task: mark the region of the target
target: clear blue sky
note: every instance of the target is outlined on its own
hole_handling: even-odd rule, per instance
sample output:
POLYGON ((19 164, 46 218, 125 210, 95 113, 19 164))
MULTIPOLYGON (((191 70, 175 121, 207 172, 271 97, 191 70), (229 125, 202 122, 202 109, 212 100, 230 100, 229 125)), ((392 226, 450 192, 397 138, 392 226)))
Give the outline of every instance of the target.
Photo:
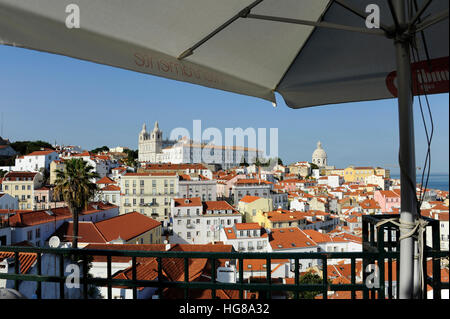
MULTIPOLYGON (((328 154, 329 164, 342 168, 348 165, 377 165, 398 170, 391 166, 397 164, 398 152, 398 117, 396 100, 353 103, 293 110, 287 107, 278 95, 279 105, 274 109, 270 102, 259 99, 142 74, 55 55, 0 45, 0 112, 4 115, 3 136, 13 141, 41 139, 45 141, 79 145, 88 150, 105 144, 110 147, 123 146, 137 149, 137 139, 143 123, 152 129, 154 121, 158 120, 166 138, 174 127, 186 127, 192 134, 192 120, 202 119, 202 127, 216 127, 220 129, 240 127, 266 128, 277 127, 279 132, 279 155, 286 164, 298 160, 309 161, 319 139, 328 154)), ((432 172, 449 173, 449 94, 430 96, 435 128, 435 132, 432 144, 432 172)), ((417 166, 422 166, 426 150, 425 135, 417 103, 415 107, 415 123, 417 166)))

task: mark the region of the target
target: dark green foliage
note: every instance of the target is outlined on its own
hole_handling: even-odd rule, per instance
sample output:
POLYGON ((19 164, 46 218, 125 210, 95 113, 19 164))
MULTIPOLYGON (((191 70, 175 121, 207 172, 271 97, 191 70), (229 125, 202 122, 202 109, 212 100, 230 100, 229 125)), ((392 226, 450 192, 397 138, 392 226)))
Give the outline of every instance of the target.
POLYGON ((134 167, 136 166, 136 162, 138 158, 138 150, 133 150, 125 149, 124 151, 127 155, 127 157, 124 161, 126 165, 134 167))
POLYGON ((40 140, 36 141, 17 141, 9 145, 17 152, 21 155, 26 155, 35 151, 38 151, 42 148, 54 149, 50 143, 43 141, 40 140))
POLYGON ((109 147, 105 146, 101 146, 103 147, 96 148, 90 151, 90 153, 97 154, 105 151, 107 152, 109 151, 109 147))

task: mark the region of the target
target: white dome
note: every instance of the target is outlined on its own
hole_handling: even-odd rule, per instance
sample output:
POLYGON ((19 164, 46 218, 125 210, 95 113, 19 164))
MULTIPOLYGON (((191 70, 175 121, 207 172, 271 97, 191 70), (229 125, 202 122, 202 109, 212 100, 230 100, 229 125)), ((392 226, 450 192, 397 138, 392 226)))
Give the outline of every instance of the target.
POLYGON ((325 151, 322 147, 320 140, 317 144, 317 148, 314 151, 312 155, 313 164, 314 163, 318 163, 324 165, 326 164, 327 156, 326 152, 325 151), (321 160, 317 162, 316 160, 321 160))

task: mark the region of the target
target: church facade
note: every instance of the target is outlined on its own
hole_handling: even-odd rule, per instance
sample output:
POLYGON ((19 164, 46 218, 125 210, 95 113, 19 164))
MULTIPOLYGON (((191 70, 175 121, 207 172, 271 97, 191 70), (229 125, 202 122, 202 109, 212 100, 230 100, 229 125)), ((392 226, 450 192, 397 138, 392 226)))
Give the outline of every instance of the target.
POLYGON ((216 164, 220 165, 223 169, 228 169, 240 164, 243 158, 250 164, 257 158, 263 159, 263 153, 257 149, 237 146, 219 146, 200 143, 196 143, 185 136, 177 141, 163 140, 162 133, 156 121, 153 130, 148 132, 144 123, 138 139, 138 161, 142 163, 154 163, 191 164, 193 163, 216 164))
POLYGON ((151 132, 147 132, 146 124, 144 122, 141 132, 139 133, 138 148, 138 161, 141 162, 162 163, 163 159, 162 149, 169 147, 176 143, 175 141, 163 140, 162 136, 162 132, 159 128, 158 122, 156 121, 153 129, 151 132))

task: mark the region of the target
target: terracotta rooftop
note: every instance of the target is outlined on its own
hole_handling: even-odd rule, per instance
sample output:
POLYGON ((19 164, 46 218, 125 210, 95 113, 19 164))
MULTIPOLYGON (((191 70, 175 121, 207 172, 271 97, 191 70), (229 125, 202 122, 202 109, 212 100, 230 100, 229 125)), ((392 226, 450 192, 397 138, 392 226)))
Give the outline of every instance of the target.
POLYGON ((191 198, 175 198, 173 199, 174 203, 174 207, 193 207, 198 206, 196 207, 202 206, 202 202, 200 197, 193 197, 191 198))
POLYGON ((272 229, 272 230, 269 236, 269 242, 271 246, 274 251, 279 250, 289 249, 308 248, 308 247, 312 248, 316 246, 315 242, 306 236, 299 228, 292 228, 272 229))

